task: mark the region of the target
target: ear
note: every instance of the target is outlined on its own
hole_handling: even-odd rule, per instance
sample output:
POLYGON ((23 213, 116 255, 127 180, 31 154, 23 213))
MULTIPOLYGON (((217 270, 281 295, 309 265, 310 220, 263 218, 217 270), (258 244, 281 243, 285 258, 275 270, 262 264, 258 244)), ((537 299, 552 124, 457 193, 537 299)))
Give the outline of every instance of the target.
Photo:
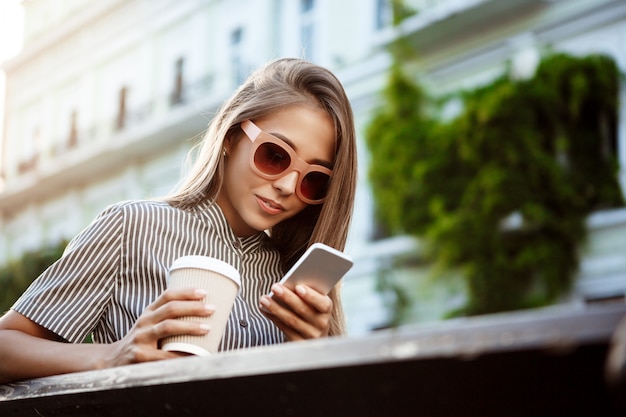
POLYGON ((234 150, 237 144, 244 134, 240 129, 233 130, 231 129, 226 135, 222 144, 222 155, 227 158, 234 150))
POLYGON ((227 158, 230 154, 232 150, 233 142, 232 134, 228 134, 225 138, 222 144, 222 156, 227 158))

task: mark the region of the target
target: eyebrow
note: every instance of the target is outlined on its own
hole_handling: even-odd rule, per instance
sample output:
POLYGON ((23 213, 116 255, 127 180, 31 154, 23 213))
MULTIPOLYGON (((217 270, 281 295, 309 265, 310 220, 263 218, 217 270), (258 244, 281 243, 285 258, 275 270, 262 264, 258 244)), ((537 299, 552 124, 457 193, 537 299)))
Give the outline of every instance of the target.
MULTIPOLYGON (((297 154, 297 148, 292 141, 283 135, 279 133, 271 132, 267 132, 271 135, 283 141, 293 149, 297 154)), ((327 168, 332 170, 333 168, 333 164, 328 161, 319 159, 315 159, 309 164, 314 164, 326 167, 327 168)))

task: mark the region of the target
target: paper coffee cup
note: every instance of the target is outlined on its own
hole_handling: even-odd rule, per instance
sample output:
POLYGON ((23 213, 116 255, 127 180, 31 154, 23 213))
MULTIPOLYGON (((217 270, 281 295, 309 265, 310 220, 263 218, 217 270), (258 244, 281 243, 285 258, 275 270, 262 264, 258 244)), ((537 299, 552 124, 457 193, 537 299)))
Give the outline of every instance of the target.
POLYGON ((233 266, 218 259, 202 256, 185 256, 175 260, 169 271, 168 288, 194 288, 205 289, 208 293, 203 302, 207 304, 213 304, 216 308, 214 313, 207 317, 191 316, 178 318, 182 320, 207 323, 211 326, 208 334, 202 336, 188 335, 181 335, 173 336, 162 339, 161 346, 162 350, 183 352, 203 356, 217 352, 233 305, 240 286, 240 274, 233 266))

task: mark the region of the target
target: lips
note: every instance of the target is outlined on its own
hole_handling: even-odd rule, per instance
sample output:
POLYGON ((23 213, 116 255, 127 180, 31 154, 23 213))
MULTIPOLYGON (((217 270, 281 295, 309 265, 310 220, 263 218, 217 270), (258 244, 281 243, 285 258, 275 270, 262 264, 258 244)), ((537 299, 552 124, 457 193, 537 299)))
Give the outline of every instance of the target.
POLYGON ((262 210, 269 214, 278 214, 283 212, 284 211, 284 207, 274 201, 262 198, 263 197, 256 196, 257 201, 262 210))

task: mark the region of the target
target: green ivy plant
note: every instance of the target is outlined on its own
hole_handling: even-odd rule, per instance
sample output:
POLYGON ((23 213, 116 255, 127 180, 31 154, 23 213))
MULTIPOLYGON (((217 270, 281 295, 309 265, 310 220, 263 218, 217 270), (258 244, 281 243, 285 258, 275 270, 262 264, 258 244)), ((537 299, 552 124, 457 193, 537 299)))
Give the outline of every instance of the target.
POLYGON ((8 310, 35 278, 41 274, 46 268, 59 259, 62 254, 67 242, 63 241, 58 244, 44 247, 40 249, 27 252, 21 258, 11 261, 0 267, 0 314, 8 310))
POLYGON ((370 177, 379 221, 388 234, 408 233, 419 237, 428 244, 427 255, 438 267, 460 270, 466 282, 468 301, 461 314, 482 314, 543 305, 554 301, 570 288, 579 263, 579 249, 586 238, 585 217, 594 210, 621 206, 625 203, 616 176, 618 167, 615 157, 618 93, 620 73, 613 59, 603 55, 578 57, 558 53, 545 56, 531 79, 515 80, 507 74, 487 85, 457 94, 463 109, 453 120, 439 120, 433 112, 438 102, 428 96, 417 82, 403 71, 398 58, 392 66, 382 105, 367 127, 366 140, 371 154, 370 177))

